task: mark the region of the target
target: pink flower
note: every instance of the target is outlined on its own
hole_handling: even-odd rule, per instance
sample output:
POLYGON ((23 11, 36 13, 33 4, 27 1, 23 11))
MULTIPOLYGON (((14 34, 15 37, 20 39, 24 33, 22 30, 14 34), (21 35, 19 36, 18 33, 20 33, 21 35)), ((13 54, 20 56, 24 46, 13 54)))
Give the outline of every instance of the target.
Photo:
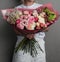
POLYGON ((33 17, 35 18, 35 22, 36 22, 40 19, 37 17, 33 17))
POLYGON ((22 15, 21 14, 20 19, 23 19, 25 17, 22 15))
POLYGON ((21 23, 17 24, 17 27, 20 29, 24 29, 24 25, 20 22, 21 23))
POLYGON ((26 11, 23 12, 23 13, 28 15, 29 13, 30 12, 26 10, 26 11))
POLYGON ((28 25, 26 27, 27 30, 34 30, 36 26, 36 23, 34 22, 32 23, 28 23, 28 25))
POLYGON ((16 19, 16 24, 19 24, 20 23, 20 19, 18 19, 17 21, 16 19))
POLYGON ((47 27, 47 25, 46 24, 40 23, 40 26, 43 27, 47 27))
POLYGON ((29 20, 26 20, 27 23, 25 27, 26 27, 26 29, 30 30, 34 30, 36 26, 35 20, 34 16, 32 16, 30 15, 28 19, 29 20))
POLYGON ((35 22, 35 20, 34 16, 30 16, 28 20, 29 23, 35 22))
POLYGON ((28 20, 23 19, 21 23, 25 26, 29 25, 28 24, 28 20))
POLYGON ((24 19, 28 19, 28 15, 24 15, 24 19))
POLYGON ((39 26, 44 27, 44 24, 42 23, 39 24, 41 25, 39 26))
POLYGON ((21 20, 19 19, 15 22, 17 23, 17 27, 21 29, 24 29, 24 23, 22 18, 21 20))

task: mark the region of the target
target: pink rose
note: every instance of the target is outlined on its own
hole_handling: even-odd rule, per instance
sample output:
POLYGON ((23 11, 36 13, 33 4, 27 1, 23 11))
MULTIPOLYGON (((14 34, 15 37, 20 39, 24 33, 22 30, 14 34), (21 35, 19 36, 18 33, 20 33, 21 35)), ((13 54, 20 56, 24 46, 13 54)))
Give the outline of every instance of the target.
POLYGON ((24 29, 25 24, 24 26, 24 20, 22 19, 23 20, 18 19, 16 23, 17 23, 17 27, 21 29, 24 29))
POLYGON ((21 29, 24 29, 24 25, 22 23, 18 23, 20 24, 17 24, 17 27, 21 29))
POLYGON ((28 15, 24 15, 24 19, 28 19, 28 15))
POLYGON ((34 16, 30 16, 28 20, 29 23, 35 22, 35 20, 34 16))

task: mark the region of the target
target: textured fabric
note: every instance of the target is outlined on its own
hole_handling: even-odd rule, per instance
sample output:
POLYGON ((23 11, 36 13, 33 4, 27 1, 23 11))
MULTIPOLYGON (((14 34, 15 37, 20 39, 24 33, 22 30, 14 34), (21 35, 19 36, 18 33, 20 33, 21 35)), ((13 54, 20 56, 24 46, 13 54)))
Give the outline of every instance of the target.
MULTIPOLYGON (((37 56, 33 58, 29 53, 27 53, 23 54, 23 51, 19 50, 16 54, 14 51, 13 60, 12 62, 46 62, 46 58, 45 47, 45 40, 44 42, 45 33, 43 32, 38 32, 40 33, 36 33, 34 36, 35 40, 39 43, 40 47, 42 48, 44 52, 41 52, 39 48, 38 50, 37 46, 36 48, 38 53, 37 56)), ((42 5, 43 4, 39 4, 35 3, 33 5, 29 6, 25 6, 22 4, 14 8, 25 8, 34 9, 42 5)), ((19 36, 17 36, 17 40, 15 48, 18 44, 19 44, 19 42, 25 37, 19 36)), ((36 44, 34 45, 36 46, 36 44)))
POLYGON ((31 9, 35 9, 43 5, 41 4, 34 3, 34 4, 30 6, 26 6, 23 4, 20 5, 14 8, 22 8, 31 9))

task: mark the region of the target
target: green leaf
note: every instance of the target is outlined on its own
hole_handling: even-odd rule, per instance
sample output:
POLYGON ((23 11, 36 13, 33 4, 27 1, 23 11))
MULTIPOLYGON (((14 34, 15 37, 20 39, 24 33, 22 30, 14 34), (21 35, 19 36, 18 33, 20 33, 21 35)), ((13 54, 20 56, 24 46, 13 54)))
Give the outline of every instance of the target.
POLYGON ((56 15, 53 11, 49 10, 47 7, 42 10, 47 14, 48 18, 48 21, 51 21, 55 19, 56 17, 56 15))
POLYGON ((50 16, 49 14, 48 20, 50 21, 55 19, 56 17, 56 15, 55 14, 51 14, 50 16))

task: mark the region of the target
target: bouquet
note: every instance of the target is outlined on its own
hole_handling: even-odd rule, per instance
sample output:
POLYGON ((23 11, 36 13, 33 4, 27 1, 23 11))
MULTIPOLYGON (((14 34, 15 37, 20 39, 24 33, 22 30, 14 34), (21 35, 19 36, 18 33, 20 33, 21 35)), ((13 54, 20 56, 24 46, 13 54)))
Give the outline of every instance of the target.
MULTIPOLYGON (((56 19, 57 21, 59 14, 58 16, 58 12, 53 9, 51 4, 46 4, 42 6, 35 9, 20 9, 22 8, 15 9, 17 8, 13 9, 14 8, 11 9, 1 10, 3 15, 4 19, 6 19, 8 23, 12 25, 14 28, 15 29, 25 35, 39 32, 43 31, 45 29, 51 25, 55 22, 56 22, 56 19)), ((25 53, 29 52, 33 58, 35 56, 38 54, 36 48, 35 47, 35 43, 39 49, 43 52, 43 51, 37 41, 33 38, 34 39, 28 39, 26 36, 19 44, 15 49, 15 53, 16 52, 20 49, 20 50, 24 50, 24 54, 25 53)))

